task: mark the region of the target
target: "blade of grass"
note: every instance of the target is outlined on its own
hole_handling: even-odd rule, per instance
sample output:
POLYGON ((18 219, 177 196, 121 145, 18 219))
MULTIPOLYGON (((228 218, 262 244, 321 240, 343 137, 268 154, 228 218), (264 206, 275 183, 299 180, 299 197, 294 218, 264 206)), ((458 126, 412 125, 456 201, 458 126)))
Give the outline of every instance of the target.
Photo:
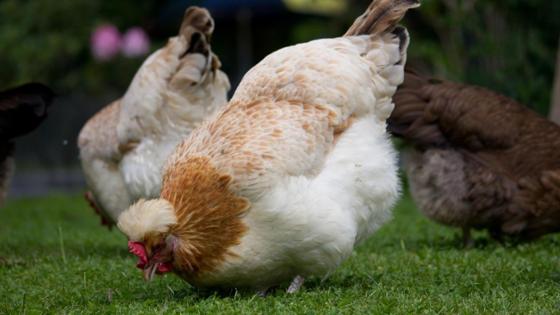
POLYGON ((62 259, 64 264, 66 265, 67 261, 65 251, 63 236, 61 227, 59 226, 58 225, 59 242, 62 259))

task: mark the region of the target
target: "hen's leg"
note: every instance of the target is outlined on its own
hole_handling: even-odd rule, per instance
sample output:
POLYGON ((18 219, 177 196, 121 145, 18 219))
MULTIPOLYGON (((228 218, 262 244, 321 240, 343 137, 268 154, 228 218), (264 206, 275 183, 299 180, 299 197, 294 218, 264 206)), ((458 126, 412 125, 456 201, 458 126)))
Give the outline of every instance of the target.
POLYGON ((257 296, 264 298, 268 296, 271 293, 277 288, 277 286, 273 286, 268 288, 258 290, 256 294, 257 294, 257 296))
POLYGON ((474 241, 471 235, 471 230, 469 226, 465 226, 462 228, 463 234, 463 246, 465 249, 469 249, 474 247, 474 241))
POLYGON ((505 243, 504 235, 503 234, 500 228, 492 228, 488 230, 491 237, 502 245, 506 244, 505 243))
POLYGON ((259 297, 263 298, 267 297, 267 296, 270 292, 271 291, 267 288, 268 289, 262 289, 257 291, 256 295, 259 297))
POLYGON ((286 292, 289 294, 295 293, 299 291, 303 284, 305 279, 301 276, 300 277, 299 275, 295 277, 292 282, 288 288, 286 292))
POLYGON ((10 142, 0 143, 0 154, 1 158, 0 165, 0 206, 2 206, 6 198, 14 171, 15 167, 14 159, 13 155, 15 146, 14 143, 9 141, 10 142))

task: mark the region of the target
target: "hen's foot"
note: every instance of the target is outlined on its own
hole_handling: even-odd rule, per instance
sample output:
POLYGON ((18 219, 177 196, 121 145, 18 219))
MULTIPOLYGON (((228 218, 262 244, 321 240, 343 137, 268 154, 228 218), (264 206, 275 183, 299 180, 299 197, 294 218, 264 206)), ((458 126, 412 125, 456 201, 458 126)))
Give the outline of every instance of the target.
POLYGON ((258 290, 256 294, 259 297, 265 298, 266 297, 274 291, 276 287, 274 286, 269 288, 258 290))
POLYGON ((289 294, 295 293, 299 291, 303 285, 305 280, 301 275, 300 277, 299 275, 295 277, 292 282, 288 288, 286 292, 289 294))

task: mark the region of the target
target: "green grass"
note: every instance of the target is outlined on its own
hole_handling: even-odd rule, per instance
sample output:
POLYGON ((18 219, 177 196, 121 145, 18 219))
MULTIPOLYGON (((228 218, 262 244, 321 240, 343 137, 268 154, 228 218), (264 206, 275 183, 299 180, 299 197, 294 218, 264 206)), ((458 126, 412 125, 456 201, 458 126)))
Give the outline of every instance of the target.
POLYGON ((20 314, 47 313, 128 313, 141 314, 164 313, 226 313, 385 314, 389 313, 404 314, 547 314, 560 313, 560 283, 559 252, 560 236, 550 236, 531 244, 504 247, 487 240, 484 233, 477 234, 477 248, 470 250, 461 250, 458 231, 431 223, 417 213, 410 199, 405 197, 397 207, 394 219, 364 245, 327 280, 310 279, 302 292, 289 296, 279 289, 266 298, 255 297, 251 292, 218 293, 197 290, 173 275, 161 277, 150 283, 145 283, 134 266, 135 260, 127 251, 125 238, 116 231, 109 232, 100 226, 97 219, 80 197, 53 196, 48 198, 28 199, 9 202, 0 212, 0 313, 20 314))

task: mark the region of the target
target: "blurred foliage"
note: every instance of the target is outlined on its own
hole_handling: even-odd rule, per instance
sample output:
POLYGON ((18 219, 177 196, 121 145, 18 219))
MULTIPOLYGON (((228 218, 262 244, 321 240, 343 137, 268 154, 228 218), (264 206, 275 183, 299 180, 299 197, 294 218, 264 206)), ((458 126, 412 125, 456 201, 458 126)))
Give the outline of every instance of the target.
MULTIPOLYGON (((405 20, 413 38, 410 53, 410 64, 427 74, 462 82, 481 85, 499 91, 535 108, 542 113, 546 113, 550 98, 560 26, 560 1, 528 0, 423 0, 421 8, 410 13, 405 20)), ((107 63, 93 61, 89 48, 89 38, 93 29, 103 23, 114 23, 121 32, 134 25, 144 27, 150 34, 166 1, 135 1, 131 0, 111 1, 70 0, 2 0, 0 6, 0 87, 5 87, 31 80, 43 81, 65 91, 98 92, 110 89, 123 91, 143 59, 128 59, 120 57, 107 63)), ((335 16, 329 18, 306 16, 298 18, 296 22, 287 19, 275 21, 275 32, 261 36, 262 25, 253 24, 255 58, 286 44, 287 38, 290 43, 340 34, 352 19, 363 11, 371 0, 351 0, 345 19, 335 16)), ((236 38, 228 29, 220 31, 218 22, 216 49, 223 61, 234 62, 241 60, 233 56, 241 50, 231 49, 236 38), (217 42, 221 33, 228 41, 226 47, 217 42)), ((160 34, 159 42, 153 43, 153 47, 159 47, 168 34, 160 34)), ((241 73, 229 73, 232 78, 240 77, 241 73)), ((228 70, 236 66, 225 65, 228 70)))
POLYGON ((409 64, 420 69, 425 73, 456 81, 484 86, 503 93, 535 109, 543 114, 547 113, 550 102, 556 54, 560 32, 560 1, 531 0, 423 0, 421 8, 410 13, 405 20, 412 37, 412 43, 409 50, 409 64))
POLYGON ((90 53, 89 40, 91 33, 96 26, 103 23, 110 23, 115 25, 122 31, 131 26, 144 22, 141 17, 149 16, 155 3, 150 1, 133 1, 129 0, 115 1, 65 0, 52 1, 48 0, 2 0, 0 4, 0 64, 3 68, 0 72, 0 87, 6 87, 32 80, 45 82, 60 90, 78 89, 82 91, 97 92, 108 87, 121 89, 127 85, 131 77, 142 61, 142 58, 134 59, 119 58, 106 63, 99 63, 93 60, 90 53))
POLYGON ((300 12, 304 12, 322 14, 330 15, 331 14, 339 14, 347 9, 347 0, 283 0, 284 4, 291 10, 300 12))

